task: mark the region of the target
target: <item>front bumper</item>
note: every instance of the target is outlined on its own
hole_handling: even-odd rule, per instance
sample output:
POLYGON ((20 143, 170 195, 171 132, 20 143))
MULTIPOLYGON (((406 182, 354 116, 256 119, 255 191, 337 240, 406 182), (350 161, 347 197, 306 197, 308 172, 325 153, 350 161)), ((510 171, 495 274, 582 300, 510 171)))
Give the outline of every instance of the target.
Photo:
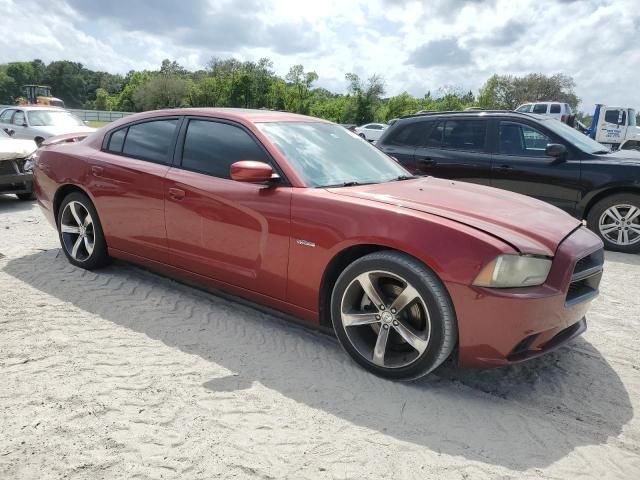
POLYGON ((582 226, 564 240, 557 249, 549 275, 545 284, 536 287, 512 289, 491 289, 458 284, 447 285, 456 309, 459 331, 458 364, 464 367, 489 367, 517 363, 540 356, 562 346, 587 330, 585 316, 592 300, 597 296, 599 283, 602 273, 602 243, 597 236, 582 226))
POLYGON ((32 190, 33 175, 30 173, 12 173, 10 174, 0 174, 0 194, 5 193, 22 193, 31 192, 32 190))

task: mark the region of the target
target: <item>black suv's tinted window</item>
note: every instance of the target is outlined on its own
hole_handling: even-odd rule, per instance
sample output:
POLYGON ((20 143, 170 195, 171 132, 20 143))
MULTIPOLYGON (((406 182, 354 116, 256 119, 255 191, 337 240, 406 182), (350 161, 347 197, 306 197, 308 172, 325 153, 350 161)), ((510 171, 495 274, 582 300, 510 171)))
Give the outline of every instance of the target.
POLYGON ((157 163, 169 163, 169 150, 171 146, 178 121, 177 119, 168 119, 166 120, 155 120, 143 123, 136 124, 129 126, 122 153, 126 155, 157 163))
POLYGON ((555 114, 561 113, 561 105, 559 104, 551 104, 550 107, 550 113, 555 114))
POLYGON ((415 122, 404 125, 400 125, 391 132, 390 132, 384 144, 400 146, 410 146, 414 147, 420 145, 426 131, 428 131, 429 127, 433 122, 415 122))
POLYGON ((210 121, 190 120, 185 138, 182 160, 182 167, 222 178, 230 178, 230 166, 237 161, 248 160, 254 160, 270 163, 265 153, 253 138, 241 128, 228 124, 210 121))
POLYGON ((486 122, 483 120, 448 120, 445 124, 443 135, 442 146, 446 148, 450 148, 464 150, 484 150, 486 134, 486 122))
POLYGON ((532 112, 536 114, 546 114, 547 112, 547 104, 535 104, 532 112))
POLYGON ((442 142, 444 127, 444 122, 439 122, 431 129, 425 142, 426 146, 431 147, 442 147, 442 142))
POLYGON ((127 128, 123 128, 118 130, 111 134, 108 145, 107 150, 113 152, 118 152, 118 153, 122 152, 122 149, 127 130, 127 128))
POLYGON ((500 153, 509 155, 532 156, 545 156, 545 151, 547 144, 552 143, 550 138, 538 130, 528 125, 514 122, 500 122, 499 132, 500 142, 500 153))

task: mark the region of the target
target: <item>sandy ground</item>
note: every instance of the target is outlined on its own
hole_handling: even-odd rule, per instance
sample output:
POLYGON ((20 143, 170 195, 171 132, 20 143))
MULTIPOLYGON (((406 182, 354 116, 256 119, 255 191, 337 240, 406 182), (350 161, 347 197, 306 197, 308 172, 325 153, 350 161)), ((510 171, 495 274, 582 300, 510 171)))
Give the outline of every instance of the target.
POLYGON ((588 332, 567 348, 519 367, 466 372, 447 365, 420 383, 400 384, 378 379, 357 367, 331 338, 120 262, 93 274, 70 266, 59 250, 56 235, 33 203, 24 203, 0 195, 0 479, 198 478, 397 479, 593 478, 640 479, 640 347, 640 257, 608 253, 601 295, 592 307, 588 332))

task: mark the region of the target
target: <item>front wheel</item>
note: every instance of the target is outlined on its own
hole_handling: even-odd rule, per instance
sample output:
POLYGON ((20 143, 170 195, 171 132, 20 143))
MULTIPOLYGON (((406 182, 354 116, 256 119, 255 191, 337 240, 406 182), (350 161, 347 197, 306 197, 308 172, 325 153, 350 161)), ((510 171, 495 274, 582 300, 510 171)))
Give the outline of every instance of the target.
POLYGON ((84 193, 74 192, 65 197, 60 208, 57 222, 59 236, 62 248, 69 262, 79 267, 91 270, 107 265, 110 261, 104 236, 97 212, 91 201, 84 193))
POLYGON ((337 336, 344 349, 362 366, 378 376, 398 380, 413 380, 429 373, 442 363, 451 353, 457 341, 457 330, 455 312, 449 295, 441 281, 431 270, 415 259, 403 253, 391 251, 384 251, 367 255, 350 264, 339 277, 333 291, 331 303, 332 322, 337 336))
POLYGON ((612 195, 601 200, 592 207, 587 218, 588 227, 600 237, 608 250, 630 253, 640 253, 640 195, 628 193, 612 195))

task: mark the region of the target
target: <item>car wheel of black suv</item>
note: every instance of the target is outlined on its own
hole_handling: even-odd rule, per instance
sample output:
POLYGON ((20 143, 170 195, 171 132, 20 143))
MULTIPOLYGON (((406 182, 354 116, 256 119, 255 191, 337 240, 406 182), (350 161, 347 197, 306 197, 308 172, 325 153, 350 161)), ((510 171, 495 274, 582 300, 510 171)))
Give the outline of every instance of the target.
POLYGON ((629 193, 622 193, 609 196, 601 200, 592 207, 588 214, 587 221, 588 227, 600 237, 608 250, 630 253, 640 252, 640 195, 629 193))
POLYGON ((432 371, 448 358, 457 342, 457 329, 456 318, 452 302, 444 286, 436 274, 414 258, 400 252, 384 251, 367 255, 350 264, 339 277, 332 292, 331 307, 332 322, 337 336, 343 348, 362 366, 378 376, 396 380, 414 380, 432 371))
POLYGON ((59 236, 62 248, 69 262, 76 266, 89 270, 102 267, 110 263, 110 257, 108 256, 106 242, 97 212, 91 201, 84 193, 74 192, 65 197, 60 207, 57 221, 59 236))

